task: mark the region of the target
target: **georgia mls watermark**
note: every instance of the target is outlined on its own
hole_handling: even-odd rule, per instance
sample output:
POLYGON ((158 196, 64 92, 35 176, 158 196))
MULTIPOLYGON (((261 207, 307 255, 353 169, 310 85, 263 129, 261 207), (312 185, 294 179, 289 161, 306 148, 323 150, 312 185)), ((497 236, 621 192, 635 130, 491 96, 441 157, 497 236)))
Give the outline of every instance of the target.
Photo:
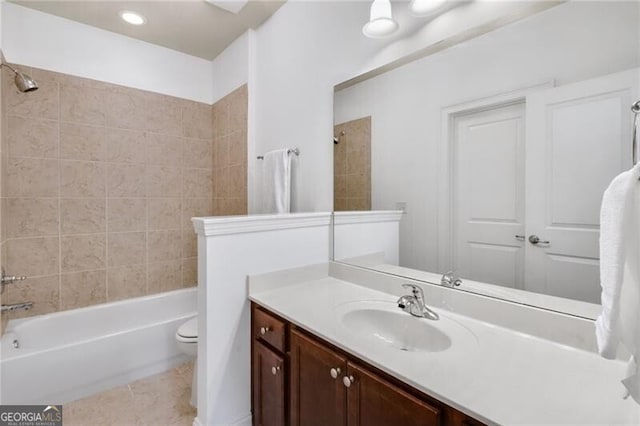
POLYGON ((0 405, 0 426, 62 426, 62 405, 0 405))

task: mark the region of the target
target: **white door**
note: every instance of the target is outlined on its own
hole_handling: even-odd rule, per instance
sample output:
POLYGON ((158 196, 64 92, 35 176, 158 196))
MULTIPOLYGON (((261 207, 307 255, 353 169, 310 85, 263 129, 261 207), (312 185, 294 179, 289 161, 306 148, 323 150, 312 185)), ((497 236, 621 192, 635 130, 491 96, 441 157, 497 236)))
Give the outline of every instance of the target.
POLYGON ((524 243, 515 236, 524 234, 524 156, 525 116, 523 102, 459 116, 454 119, 453 172, 453 199, 455 208, 453 256, 456 273, 463 278, 511 287, 522 288, 523 282, 524 243))
POLYGON ((597 303, 600 299, 599 272, 599 212, 603 192, 613 178, 622 171, 631 167, 631 119, 630 106, 638 94, 638 69, 542 91, 527 97, 526 190, 526 212, 525 289, 531 291, 597 303), (542 242, 535 244, 529 241, 530 236, 537 236, 542 242))

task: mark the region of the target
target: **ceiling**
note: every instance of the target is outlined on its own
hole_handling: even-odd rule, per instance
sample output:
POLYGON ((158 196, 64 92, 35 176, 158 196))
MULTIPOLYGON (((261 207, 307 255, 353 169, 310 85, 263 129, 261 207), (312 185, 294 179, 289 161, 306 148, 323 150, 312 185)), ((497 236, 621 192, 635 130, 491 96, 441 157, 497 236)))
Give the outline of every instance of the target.
POLYGON ((256 28, 276 11, 287 0, 253 0, 245 1, 221 0, 209 2, 202 0, 182 0, 134 1, 104 0, 100 1, 8 0, 13 3, 141 40, 205 59, 210 60, 216 57, 234 40, 250 28, 256 28), (147 20, 146 25, 134 26, 126 23, 118 16, 121 10, 134 11, 143 15, 147 20), (247 3, 237 14, 229 11, 240 7, 243 3, 247 3), (220 3, 220 8, 211 3, 220 3))

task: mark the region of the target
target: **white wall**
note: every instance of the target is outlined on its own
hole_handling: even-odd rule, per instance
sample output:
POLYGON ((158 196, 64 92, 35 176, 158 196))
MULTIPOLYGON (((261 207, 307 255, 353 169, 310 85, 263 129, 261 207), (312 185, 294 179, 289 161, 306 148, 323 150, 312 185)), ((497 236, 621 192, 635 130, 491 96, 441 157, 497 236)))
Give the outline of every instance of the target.
POLYGON ((249 30, 240 36, 219 55, 212 61, 212 94, 211 103, 215 103, 234 90, 248 82, 249 66, 249 46, 250 34, 254 30, 249 30))
POLYGON ((327 262, 329 257, 330 213, 306 213, 295 215, 271 215, 206 218, 193 219, 198 236, 198 300, 199 322, 198 365, 198 404, 197 423, 204 426, 229 425, 251 426, 250 373, 250 313, 246 282, 249 275, 327 262))
POLYGON ((336 93, 335 121, 339 123, 368 115, 372 115, 372 207, 377 210, 395 208, 396 202, 407 202, 407 213, 401 224, 401 265, 437 272, 437 237, 438 143, 441 131, 441 110, 448 106, 521 88, 553 79, 560 85, 639 66, 640 62, 638 47, 638 2, 570 2, 407 65, 336 93))
POLYGON ((2 3, 2 47, 8 61, 59 72, 202 102, 211 103, 212 93, 211 62, 206 60, 62 18, 10 3, 2 3))

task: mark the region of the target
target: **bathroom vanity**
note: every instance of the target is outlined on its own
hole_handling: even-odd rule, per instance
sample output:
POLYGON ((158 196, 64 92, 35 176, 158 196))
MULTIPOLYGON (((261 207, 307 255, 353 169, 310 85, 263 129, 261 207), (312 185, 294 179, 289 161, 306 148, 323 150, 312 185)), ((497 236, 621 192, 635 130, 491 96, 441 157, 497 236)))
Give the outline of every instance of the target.
POLYGON ((386 426, 395 424, 410 425, 465 425, 469 426, 483 424, 432 397, 387 374, 358 357, 342 350, 257 304, 252 303, 252 393, 254 425, 346 425, 386 426))
POLYGON ((639 424, 640 411, 634 401, 623 399, 619 380, 624 370, 624 362, 601 359, 594 350, 591 321, 426 284, 411 282, 424 288, 427 304, 441 316, 437 322, 414 317, 398 308, 396 301, 408 292, 401 285, 411 280, 331 262, 329 265, 278 272, 250 277, 252 368, 252 409, 255 425, 368 425, 593 424, 639 424), (500 321, 507 316, 511 326, 500 321))

